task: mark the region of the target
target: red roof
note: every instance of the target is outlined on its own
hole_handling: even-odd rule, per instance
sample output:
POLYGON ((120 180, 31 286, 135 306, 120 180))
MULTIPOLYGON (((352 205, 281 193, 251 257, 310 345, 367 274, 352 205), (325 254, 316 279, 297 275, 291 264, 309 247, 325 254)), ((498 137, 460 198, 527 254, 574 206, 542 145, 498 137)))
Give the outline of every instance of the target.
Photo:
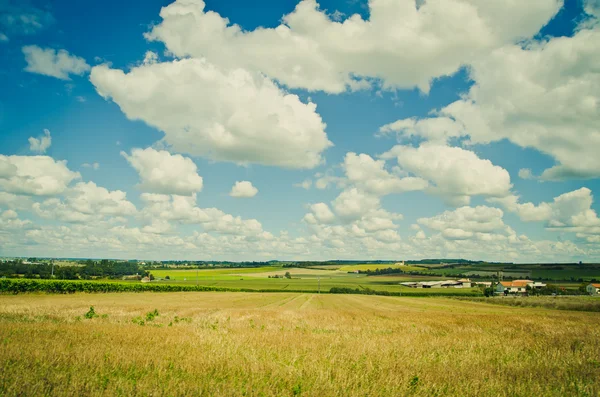
POLYGON ((513 281, 501 281, 500 284, 505 287, 526 287, 528 283, 533 283, 533 281, 529 280, 515 280, 513 281))
POLYGON ((600 288, 600 284, 598 284, 592 283, 592 286, 596 288, 600 288))

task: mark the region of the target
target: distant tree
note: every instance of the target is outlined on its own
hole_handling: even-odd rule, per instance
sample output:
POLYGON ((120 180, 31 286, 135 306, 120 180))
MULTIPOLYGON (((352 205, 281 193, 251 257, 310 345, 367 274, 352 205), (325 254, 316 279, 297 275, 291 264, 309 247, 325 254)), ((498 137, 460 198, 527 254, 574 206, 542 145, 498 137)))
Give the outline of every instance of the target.
POLYGON ((290 279, 292 278, 290 272, 286 272, 285 274, 285 278, 290 279))

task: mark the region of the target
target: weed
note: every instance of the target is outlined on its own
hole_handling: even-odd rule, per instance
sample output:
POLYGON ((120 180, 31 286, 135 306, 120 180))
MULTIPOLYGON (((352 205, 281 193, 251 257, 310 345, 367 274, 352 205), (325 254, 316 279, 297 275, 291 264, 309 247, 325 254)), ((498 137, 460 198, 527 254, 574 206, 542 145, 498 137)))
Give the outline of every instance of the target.
POLYGON ((83 316, 87 319, 92 319, 96 317, 98 317, 98 313, 97 315, 94 308, 94 306, 90 306, 90 307, 89 311, 83 316))

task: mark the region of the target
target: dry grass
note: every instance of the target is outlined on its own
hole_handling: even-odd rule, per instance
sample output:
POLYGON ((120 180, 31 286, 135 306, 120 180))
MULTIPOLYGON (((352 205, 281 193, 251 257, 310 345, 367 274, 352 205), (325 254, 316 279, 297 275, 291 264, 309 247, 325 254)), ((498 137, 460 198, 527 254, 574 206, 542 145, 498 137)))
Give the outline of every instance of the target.
POLYGON ((429 396, 433 395, 486 396, 597 396, 600 390, 600 314, 508 307, 436 298, 402 298, 344 295, 211 293, 125 294, 0 296, 0 395, 137 395, 366 396, 429 396), (82 317, 93 304, 99 317, 89 320, 82 317), (151 321, 145 321, 146 313, 158 309, 159 316, 151 321))

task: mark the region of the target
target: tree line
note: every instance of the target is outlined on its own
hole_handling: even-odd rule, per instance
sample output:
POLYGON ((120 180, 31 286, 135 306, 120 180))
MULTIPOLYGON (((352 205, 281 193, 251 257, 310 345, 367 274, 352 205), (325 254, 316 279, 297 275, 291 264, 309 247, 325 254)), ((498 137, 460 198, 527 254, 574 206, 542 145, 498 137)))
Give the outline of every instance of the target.
POLYGON ((14 278, 43 279, 49 279, 51 278, 69 280, 101 278, 121 278, 125 276, 137 275, 141 277, 149 276, 149 272, 136 262, 129 262, 106 260, 87 260, 75 265, 63 265, 59 266, 51 263, 25 263, 19 259, 14 261, 0 262, 0 277, 14 278))

